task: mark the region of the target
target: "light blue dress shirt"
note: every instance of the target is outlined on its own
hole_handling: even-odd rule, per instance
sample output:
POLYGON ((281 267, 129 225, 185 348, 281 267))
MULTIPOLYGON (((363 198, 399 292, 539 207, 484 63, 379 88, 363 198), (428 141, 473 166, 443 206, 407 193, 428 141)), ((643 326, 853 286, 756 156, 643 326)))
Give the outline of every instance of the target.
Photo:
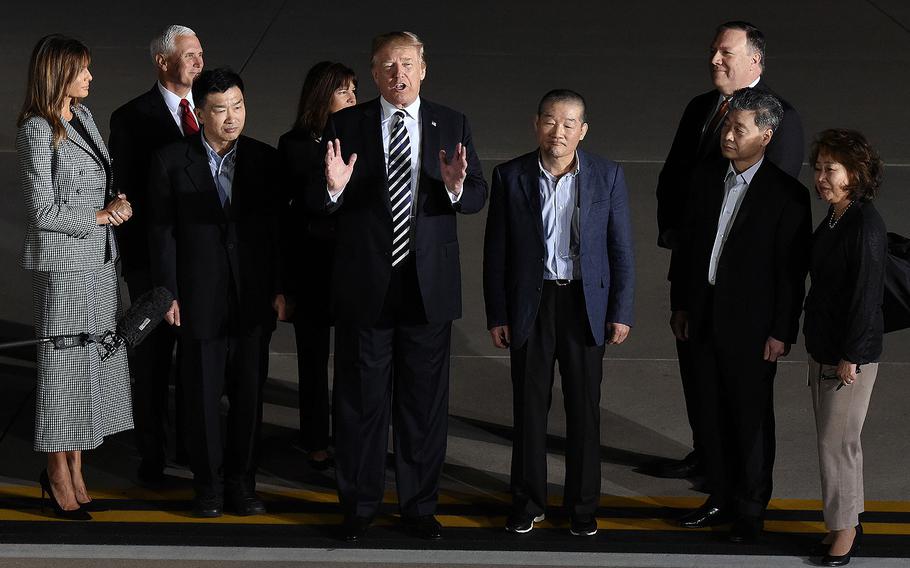
POLYGON ((539 160, 539 186, 542 217, 546 250, 546 257, 544 279, 549 280, 565 279, 570 280, 577 280, 581 278, 579 258, 579 209, 578 188, 579 160, 576 152, 574 170, 559 177, 551 175, 539 160))
POLYGON ((237 144, 236 141, 230 150, 223 156, 221 156, 211 148, 206 139, 203 131, 202 140, 208 158, 208 162, 212 176, 219 194, 222 206, 230 202, 232 193, 232 186, 235 170, 237 144))
POLYGON ((716 235, 710 258, 708 274, 708 280, 711 285, 715 285, 718 264, 723 251, 724 246, 749 186, 755 174, 763 162, 763 158, 742 173, 736 172, 731 161, 725 179, 725 196, 719 217, 716 235))

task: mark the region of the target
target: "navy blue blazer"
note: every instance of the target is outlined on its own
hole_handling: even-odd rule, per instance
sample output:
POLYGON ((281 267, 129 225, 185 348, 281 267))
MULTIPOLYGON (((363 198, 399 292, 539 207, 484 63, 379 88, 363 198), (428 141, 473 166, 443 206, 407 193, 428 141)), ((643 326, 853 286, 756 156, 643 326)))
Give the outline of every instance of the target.
MULTIPOLYGON (((538 311, 545 271, 546 246, 544 238, 539 183, 538 150, 497 166, 494 170, 484 246, 484 291, 488 328, 510 325, 512 348, 520 348, 526 341, 538 311)), ((579 162, 580 252, 581 273, 588 321, 595 344, 604 344, 606 323, 622 323, 631 326, 633 321, 634 274, 632 234, 628 193, 621 166, 609 160, 578 149, 579 162)))
MULTIPOLYGON (((358 326, 372 326, 379 320, 391 277, 392 229, 391 207, 382 142, 380 100, 376 99, 333 113, 329 118, 322 140, 341 139, 343 160, 348 161, 352 153, 357 153, 358 157, 352 176, 336 205, 328 203, 324 170, 325 145, 321 150, 308 192, 310 208, 337 215, 335 260, 332 279, 334 313, 337 321, 358 326)), ((471 214, 481 211, 486 200, 487 188, 466 117, 462 113, 421 98, 420 112, 421 130, 420 152, 421 164, 417 193, 416 215, 411 248, 414 255, 422 303, 429 323, 440 323, 460 318, 462 313, 460 255, 455 214, 471 214), (459 142, 467 147, 467 173, 460 201, 453 205, 442 181, 438 157, 440 148, 452 157, 459 142)))

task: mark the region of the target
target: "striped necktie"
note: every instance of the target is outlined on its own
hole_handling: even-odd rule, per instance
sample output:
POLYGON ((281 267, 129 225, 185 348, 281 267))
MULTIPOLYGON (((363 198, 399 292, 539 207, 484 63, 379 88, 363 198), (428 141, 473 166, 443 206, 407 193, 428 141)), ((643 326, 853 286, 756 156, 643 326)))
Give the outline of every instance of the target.
POLYGON ((392 257, 392 266, 395 267, 405 259, 409 253, 409 237, 411 204, 412 200, 411 189, 411 153, 409 137, 404 122, 404 111, 397 111, 394 116, 389 145, 388 178, 392 215, 393 232, 392 257))

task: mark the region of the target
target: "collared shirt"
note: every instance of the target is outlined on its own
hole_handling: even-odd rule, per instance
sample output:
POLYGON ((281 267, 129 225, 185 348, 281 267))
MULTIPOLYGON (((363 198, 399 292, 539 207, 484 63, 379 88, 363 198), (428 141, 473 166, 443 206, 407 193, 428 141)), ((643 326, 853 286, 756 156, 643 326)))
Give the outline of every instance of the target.
MULTIPOLYGON (((726 96, 719 92, 718 93, 718 98, 716 103, 712 110, 709 114, 707 119, 702 129, 703 134, 708 125, 725 99, 731 98, 731 96, 726 96)), ((758 76, 747 88, 753 88, 761 81, 761 76, 758 76)))
POLYGON ((232 198, 232 185, 235 171, 237 143, 235 142, 232 147, 224 156, 220 156, 216 151, 211 148, 205 137, 203 131, 202 140, 206 152, 211 173, 223 205, 232 198))
POLYGON ((576 152, 574 170, 558 177, 548 172, 539 159, 539 186, 546 253, 546 258, 544 278, 548 280, 565 279, 577 280, 581 277, 579 260, 579 217, 578 178, 580 163, 576 152))
POLYGON ((717 268, 724 246, 743 200, 755 174, 763 162, 763 157, 756 163, 742 173, 737 173, 734 168, 732 162, 729 164, 725 180, 725 195, 719 217, 716 235, 710 258, 708 274, 708 280, 711 285, 716 284, 717 268))
POLYGON ((182 119, 182 110, 180 106, 181 99, 185 98, 189 103, 190 110, 194 110, 195 107, 192 95, 192 91, 189 91, 185 97, 182 97, 170 91, 158 81, 157 86, 164 100, 166 106, 174 119, 181 134, 186 134, 183 132, 182 119))

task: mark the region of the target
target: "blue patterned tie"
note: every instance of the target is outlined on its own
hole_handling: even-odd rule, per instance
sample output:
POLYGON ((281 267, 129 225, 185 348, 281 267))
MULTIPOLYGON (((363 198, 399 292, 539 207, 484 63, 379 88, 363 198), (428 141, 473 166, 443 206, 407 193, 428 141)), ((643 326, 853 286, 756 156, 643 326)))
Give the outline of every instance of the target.
POLYGON ((409 253, 409 232, 411 204, 412 200, 411 189, 411 156, 409 136, 404 124, 404 111, 399 111, 394 114, 389 146, 388 178, 391 204, 393 229, 392 260, 392 267, 396 266, 406 258, 409 253))

